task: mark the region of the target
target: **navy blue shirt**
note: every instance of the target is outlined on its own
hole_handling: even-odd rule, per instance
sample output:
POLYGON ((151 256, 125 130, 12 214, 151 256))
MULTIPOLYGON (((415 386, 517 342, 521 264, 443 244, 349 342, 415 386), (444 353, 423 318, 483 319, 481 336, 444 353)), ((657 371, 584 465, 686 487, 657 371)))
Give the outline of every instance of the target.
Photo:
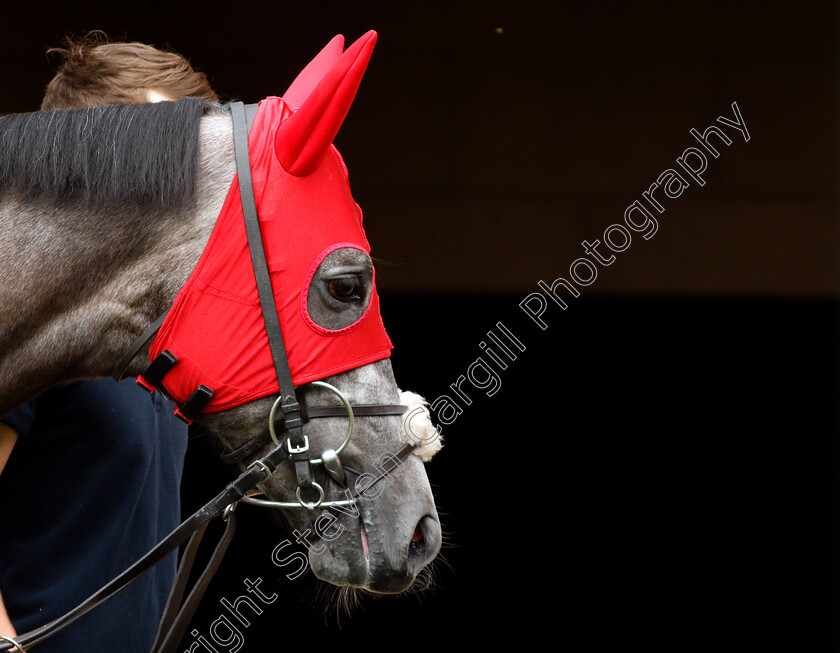
MULTIPOLYGON (((9 616, 19 635, 32 630, 67 612, 130 566, 178 525, 180 518, 179 490, 187 442, 187 426, 172 414, 174 405, 157 393, 150 395, 130 379, 118 384, 110 378, 67 383, 51 389, 0 421, 15 429, 20 436, 0 477, 0 588, 9 616)), ((40 653, 72 653, 118 649, 126 653, 146 653, 151 649, 158 622, 174 577, 177 552, 173 553, 128 588, 35 648, 40 653)))

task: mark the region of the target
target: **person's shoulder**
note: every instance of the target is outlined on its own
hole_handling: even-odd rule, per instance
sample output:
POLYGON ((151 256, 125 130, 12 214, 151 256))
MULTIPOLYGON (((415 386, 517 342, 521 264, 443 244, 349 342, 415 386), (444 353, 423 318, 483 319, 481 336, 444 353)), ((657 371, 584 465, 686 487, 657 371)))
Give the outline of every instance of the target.
POLYGON ((35 419, 36 411, 36 405, 34 399, 24 405, 1 417, 0 422, 12 429, 17 433, 19 438, 25 438, 31 429, 35 419))
POLYGON ((124 429, 146 431, 150 429, 160 429, 169 430, 171 420, 165 415, 174 409, 168 406, 169 402, 157 392, 151 394, 137 384, 132 377, 119 382, 111 378, 97 378, 70 382, 56 387, 49 398, 43 396, 39 397, 42 410, 49 405, 57 412, 65 412, 70 419, 87 421, 95 423, 104 430, 117 427, 124 429))

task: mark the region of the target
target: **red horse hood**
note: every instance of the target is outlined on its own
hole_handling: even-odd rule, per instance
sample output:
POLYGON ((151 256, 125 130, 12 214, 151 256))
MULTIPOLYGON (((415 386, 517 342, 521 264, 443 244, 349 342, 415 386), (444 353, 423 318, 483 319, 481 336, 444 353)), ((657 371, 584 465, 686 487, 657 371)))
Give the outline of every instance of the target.
MULTIPOLYGON (((306 162, 281 163, 287 138, 277 133, 290 117, 299 117, 282 98, 270 97, 261 102, 248 138, 255 200, 279 318, 293 381, 299 385, 386 358, 392 347, 381 318, 375 283, 365 313, 353 324, 332 332, 314 323, 307 311, 308 285, 319 264, 333 251, 340 248, 356 248, 369 254, 370 248, 363 229, 361 212, 351 195, 346 168, 337 150, 331 144, 334 132, 321 153, 308 153, 306 162)), ((149 349, 150 361, 166 349, 178 360, 160 383, 168 395, 182 404, 203 384, 215 393, 203 411, 218 412, 279 392, 278 384, 264 323, 245 230, 238 180, 234 178, 217 222, 196 267, 179 294, 149 349)))

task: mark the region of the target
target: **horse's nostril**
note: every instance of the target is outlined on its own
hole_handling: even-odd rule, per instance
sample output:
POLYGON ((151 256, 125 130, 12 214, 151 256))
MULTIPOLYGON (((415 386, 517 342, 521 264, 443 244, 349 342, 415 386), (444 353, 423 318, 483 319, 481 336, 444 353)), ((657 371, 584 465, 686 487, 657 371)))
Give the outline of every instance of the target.
POLYGON ((407 547, 407 572, 412 578, 416 577, 424 567, 430 563, 438 553, 440 548, 440 530, 439 523, 436 518, 430 515, 426 515, 419 520, 414 529, 407 547))
POLYGON ((411 540, 411 544, 415 545, 421 543, 423 540, 423 531, 420 523, 418 523, 412 536, 411 540))

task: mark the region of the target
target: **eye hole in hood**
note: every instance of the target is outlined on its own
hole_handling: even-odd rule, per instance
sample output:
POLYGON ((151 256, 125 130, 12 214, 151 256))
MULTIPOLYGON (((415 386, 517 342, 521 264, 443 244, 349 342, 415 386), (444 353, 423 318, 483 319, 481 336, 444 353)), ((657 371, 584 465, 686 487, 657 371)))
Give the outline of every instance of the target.
POLYGON ((353 328, 365 314, 370 304, 374 280, 372 261, 367 253, 359 248, 345 245, 329 248, 318 257, 313 265, 314 269, 305 287, 305 305, 302 301, 306 321, 313 330, 324 335, 343 333, 353 328))

